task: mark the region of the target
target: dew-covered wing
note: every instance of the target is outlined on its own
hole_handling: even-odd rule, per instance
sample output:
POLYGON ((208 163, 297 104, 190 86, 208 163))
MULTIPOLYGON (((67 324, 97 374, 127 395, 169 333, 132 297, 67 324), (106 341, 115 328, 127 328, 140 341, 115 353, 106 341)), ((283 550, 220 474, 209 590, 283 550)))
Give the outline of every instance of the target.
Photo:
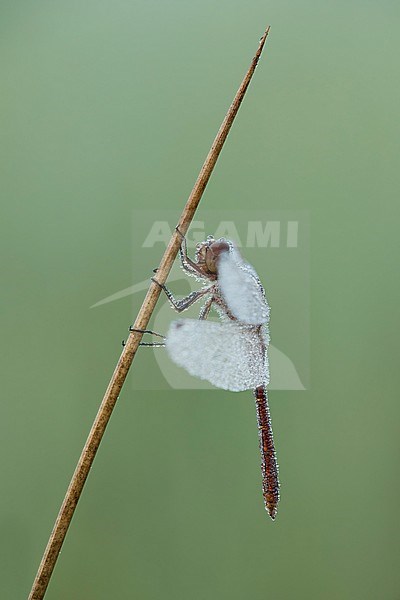
POLYGON ((249 327, 233 322, 222 323, 189 319, 185 319, 172 322, 166 338, 166 347, 170 357, 175 363, 184 368, 192 375, 208 381, 217 387, 233 391, 240 391, 254 388, 268 382, 268 366, 266 352, 266 345, 268 341, 267 333, 254 331, 254 327, 249 327))
POLYGON ((221 292, 232 314, 240 321, 251 324, 260 324, 268 321, 270 310, 266 300, 262 286, 254 269, 249 264, 245 263, 237 250, 233 247, 230 252, 227 252, 221 255, 218 265, 218 281, 221 292))

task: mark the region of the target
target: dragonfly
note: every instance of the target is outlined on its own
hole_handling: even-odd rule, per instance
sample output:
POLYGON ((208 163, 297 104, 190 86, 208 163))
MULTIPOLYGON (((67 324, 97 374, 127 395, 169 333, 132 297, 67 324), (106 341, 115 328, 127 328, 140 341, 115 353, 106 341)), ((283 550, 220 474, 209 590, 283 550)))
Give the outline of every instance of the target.
POLYGON ((216 387, 235 392, 253 389, 255 399, 261 458, 262 489, 265 508, 272 519, 276 517, 279 498, 279 483, 278 470, 267 391, 269 380, 269 365, 267 352, 270 339, 268 327, 270 312, 264 289, 256 272, 251 265, 245 262, 233 242, 224 238, 214 239, 213 235, 197 245, 194 260, 188 257, 186 238, 181 234, 180 258, 181 266, 186 274, 196 278, 203 286, 178 301, 167 287, 153 278, 154 282, 161 286, 174 310, 180 314, 201 299, 205 300, 197 319, 180 319, 172 322, 163 343, 143 344, 165 346, 172 361, 192 375, 208 381, 216 387), (220 321, 206 321, 212 309, 216 309, 220 321))

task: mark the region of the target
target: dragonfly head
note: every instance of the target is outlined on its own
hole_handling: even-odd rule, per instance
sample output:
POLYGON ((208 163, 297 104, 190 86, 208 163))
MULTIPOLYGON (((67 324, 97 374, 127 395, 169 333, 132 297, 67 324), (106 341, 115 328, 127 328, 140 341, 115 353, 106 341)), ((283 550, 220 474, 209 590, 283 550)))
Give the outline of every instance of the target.
POLYGON ((206 275, 215 279, 217 278, 217 271, 218 261, 222 253, 230 251, 231 246, 229 242, 223 238, 216 240, 211 236, 208 236, 206 241, 197 244, 196 251, 196 261, 199 266, 206 275))

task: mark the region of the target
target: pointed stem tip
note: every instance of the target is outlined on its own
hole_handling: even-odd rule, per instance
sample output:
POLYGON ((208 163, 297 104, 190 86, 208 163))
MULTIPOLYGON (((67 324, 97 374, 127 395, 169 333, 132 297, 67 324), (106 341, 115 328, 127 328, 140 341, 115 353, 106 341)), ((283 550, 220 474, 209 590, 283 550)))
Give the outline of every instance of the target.
POLYGON ((255 56, 257 60, 260 56, 266 41, 268 35, 270 30, 270 25, 269 25, 260 39, 259 46, 259 47, 255 56))

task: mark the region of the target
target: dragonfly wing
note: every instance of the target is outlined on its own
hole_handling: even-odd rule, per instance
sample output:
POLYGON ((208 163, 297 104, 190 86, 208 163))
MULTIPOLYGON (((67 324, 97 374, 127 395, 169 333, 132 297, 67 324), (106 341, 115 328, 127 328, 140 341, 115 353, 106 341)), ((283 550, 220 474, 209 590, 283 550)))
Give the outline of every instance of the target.
POLYGON ((221 254, 218 266, 218 281, 221 292, 231 312, 240 322, 251 324, 260 324, 268 322, 270 309, 266 300, 264 290, 254 269, 249 264, 245 263, 236 249, 232 248, 230 252, 226 252, 221 254))
POLYGON ((222 323, 189 319, 173 321, 166 337, 166 347, 170 357, 175 363, 184 368, 192 375, 208 381, 215 386, 224 389, 234 391, 241 391, 254 388, 267 382, 268 378, 268 366, 266 352, 266 346, 268 342, 268 335, 254 328, 233 322, 222 323))

